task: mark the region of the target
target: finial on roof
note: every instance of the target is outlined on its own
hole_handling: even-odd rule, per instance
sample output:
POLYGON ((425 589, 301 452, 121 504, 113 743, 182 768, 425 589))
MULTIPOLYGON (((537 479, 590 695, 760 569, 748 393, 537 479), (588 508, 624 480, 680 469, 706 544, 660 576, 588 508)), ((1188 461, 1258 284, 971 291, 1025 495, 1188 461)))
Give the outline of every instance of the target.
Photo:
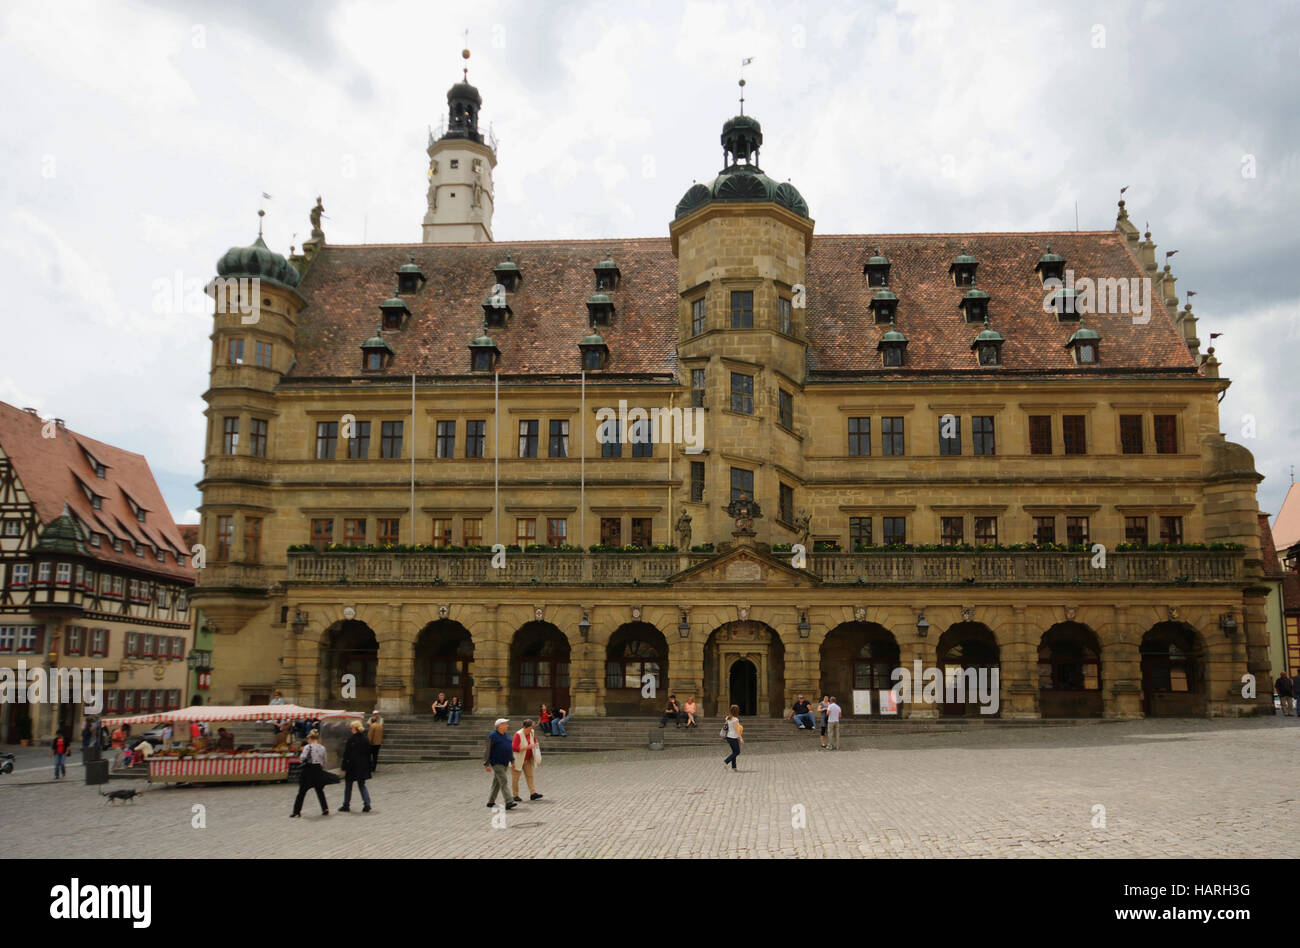
POLYGON ((744 89, 746 82, 743 76, 743 70, 745 66, 753 62, 753 57, 743 58, 741 65, 741 76, 738 83, 740 90, 740 114, 744 116, 744 89))
POLYGON ((259 218, 259 222, 258 227, 259 227, 258 234, 259 238, 261 238, 263 234, 263 219, 265 215, 265 210, 259 209, 257 213, 259 218))
POLYGON ((469 31, 467 28, 464 32, 465 40, 465 46, 462 50, 462 58, 467 62, 463 69, 464 82, 468 82, 468 68, 467 63, 471 56, 471 52, 468 46, 468 35, 469 31))

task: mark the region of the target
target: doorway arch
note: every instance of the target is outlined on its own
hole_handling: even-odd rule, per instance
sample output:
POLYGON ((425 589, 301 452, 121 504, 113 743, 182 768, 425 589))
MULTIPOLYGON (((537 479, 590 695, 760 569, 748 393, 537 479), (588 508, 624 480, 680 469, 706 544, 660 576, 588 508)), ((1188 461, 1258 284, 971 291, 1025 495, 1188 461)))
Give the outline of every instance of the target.
POLYGON ((570 647, 568 639, 558 627, 549 622, 533 621, 520 626, 513 637, 510 654, 510 686, 508 704, 509 712, 535 717, 541 704, 569 709, 570 667, 570 647))
MULTIPOLYGON (((607 715, 659 714, 666 705, 670 690, 667 640, 657 627, 645 622, 624 623, 614 631, 606 648, 605 675, 605 706, 607 715), (654 677, 654 686, 649 697, 643 697, 647 674, 654 677)), ((678 696, 683 704, 687 696, 678 696)))
POLYGON ((868 714, 881 717, 884 705, 880 693, 890 691, 894 683, 892 675, 900 662, 900 649, 895 638, 887 628, 876 623, 846 622, 837 626, 828 633, 820 648, 820 685, 818 694, 812 696, 812 705, 824 694, 837 697, 846 714, 868 714), (870 705, 860 708, 855 706, 854 692, 868 692, 870 705))
POLYGON ((746 659, 742 658, 734 660, 729 671, 729 697, 728 706, 737 705, 740 715, 751 717, 757 715, 758 701, 758 670, 754 663, 746 659))
POLYGON ((374 631, 364 622, 357 620, 345 620, 332 625, 322 639, 318 688, 322 706, 339 708, 345 710, 372 710, 377 701, 377 672, 379 647, 374 631), (349 684, 351 697, 344 696, 344 687, 349 684), (345 682, 344 675, 352 676, 351 681, 345 682))
POLYGON ((941 671, 943 692, 940 698, 940 713, 947 716, 981 716, 978 684, 982 678, 991 685, 996 681, 996 687, 990 689, 999 710, 983 716, 995 716, 1000 714, 1000 652, 995 636, 987 626, 974 622, 961 622, 953 625, 941 636, 937 648, 938 664, 941 671))
POLYGON ((1201 638, 1195 629, 1185 623, 1166 621, 1153 626, 1143 637, 1140 649, 1144 713, 1148 716, 1203 716, 1206 712, 1204 645, 1201 638))
POLYGON ((703 713, 708 716, 725 714, 731 702, 731 670, 736 661, 743 659, 753 665, 756 675, 756 700, 754 706, 756 715, 780 717, 786 704, 784 672, 784 646, 778 632, 761 622, 743 620, 726 623, 713 631, 705 642, 703 661, 704 680, 703 699, 703 713))
POLYGON ((1100 653, 1100 646, 1096 635, 1088 626, 1075 622, 1061 622, 1050 627, 1043 635, 1038 648, 1038 673, 1039 709, 1041 717, 1101 717, 1103 712, 1100 653))
POLYGON ((445 694, 448 699, 460 697, 465 715, 472 713, 474 702, 474 682, 472 672, 474 656, 474 642, 471 634, 461 623, 447 619, 440 619, 426 625, 418 635, 414 647, 413 702, 418 713, 428 711, 439 693, 445 694))

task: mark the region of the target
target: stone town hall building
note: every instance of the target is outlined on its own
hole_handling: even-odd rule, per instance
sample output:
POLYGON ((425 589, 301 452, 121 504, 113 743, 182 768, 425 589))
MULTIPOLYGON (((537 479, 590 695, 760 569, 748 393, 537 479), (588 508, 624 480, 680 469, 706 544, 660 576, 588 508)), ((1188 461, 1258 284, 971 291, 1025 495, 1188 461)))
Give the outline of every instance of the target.
MULTIPOLYGON (((878 713, 894 667, 999 668, 1001 716, 1235 715, 1265 709, 1270 692, 1253 457, 1219 433, 1217 360, 1200 352, 1191 306, 1179 311, 1173 276, 1123 209, 1110 232, 815 235, 812 212, 796 188, 759 170, 760 123, 742 114, 723 124, 724 169, 681 197, 665 235, 631 239, 498 242, 491 231, 495 145, 478 130, 479 91, 466 81, 451 87, 446 126, 430 138, 429 200, 420 244, 330 246, 320 230, 289 260, 258 242, 220 258, 219 277, 261 279, 258 317, 219 312, 215 317, 201 513, 207 557, 194 598, 215 638, 214 702, 264 701, 275 688, 306 704, 421 712, 440 690, 489 715, 561 704, 581 716, 653 712, 669 693, 699 696, 707 715, 734 702, 747 714, 777 715, 796 692, 837 694, 850 711, 878 713), (1074 292, 1044 283, 1067 273, 1108 283, 1149 280, 1156 299, 1148 312, 1075 312, 1074 292), (699 444, 651 442, 637 416, 604 420, 619 407, 700 411, 699 444), (1245 674, 1260 679, 1259 698, 1242 697, 1245 674), (643 698, 644 675, 655 675, 657 697, 643 698), (508 548, 500 569, 489 549, 508 548)), ((903 705, 906 718, 975 712, 969 700, 903 705)))

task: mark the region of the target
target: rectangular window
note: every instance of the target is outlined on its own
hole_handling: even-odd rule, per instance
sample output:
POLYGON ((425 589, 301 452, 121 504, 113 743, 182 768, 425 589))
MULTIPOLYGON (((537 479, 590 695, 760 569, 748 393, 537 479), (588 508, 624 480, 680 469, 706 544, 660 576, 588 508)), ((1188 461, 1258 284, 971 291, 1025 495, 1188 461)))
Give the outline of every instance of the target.
POLYGON ((1153 415, 1156 449, 1157 453, 1166 454, 1173 454, 1178 452, 1177 434, 1177 415, 1153 415))
POLYGON ((691 403, 693 407, 704 407, 705 403, 706 377, 704 369, 691 369, 691 403))
POLYGON ((344 518, 343 545, 352 546, 364 545, 366 541, 367 523, 367 518, 344 518))
POLYGON ((260 563, 260 545, 262 530, 262 518, 244 516, 244 547, 245 561, 249 563, 260 563))
POLYGON ((122 697, 122 711, 128 713, 132 713, 136 711, 137 705, 137 701, 136 697, 137 693, 134 689, 124 689, 121 691, 122 697))
POLYGON ((793 395, 782 389, 779 392, 779 421, 780 425, 789 430, 793 430, 793 395))
POLYGON ((743 495, 754 500, 754 473, 750 470, 732 467, 730 471, 730 501, 736 501, 743 495))
POLYGON ((872 517, 850 517, 849 522, 850 549, 855 549, 860 546, 873 546, 872 533, 872 517))
POLYGON ((400 518, 377 518, 377 537, 376 541, 380 546, 397 545, 400 541, 399 525, 400 518))
POLYGON ((14 651, 16 638, 17 626, 0 626, 0 653, 9 653, 14 651))
POLYGON ((788 298, 782 297, 778 297, 778 319, 779 331, 784 334, 790 335, 792 331, 792 301, 788 298))
POLYGON ((645 419, 637 419, 629 426, 628 439, 632 445, 632 457, 653 457, 652 427, 649 418, 645 419))
POLYGON ((867 417, 850 417, 848 421, 848 455, 853 456, 870 456, 871 452, 870 432, 871 428, 871 419, 867 417))
POLYGON ((1086 420, 1084 415, 1063 415, 1062 422, 1064 449, 1064 453, 1068 455, 1081 455, 1087 453, 1086 444, 1086 420))
POLYGON ((1033 518, 1034 524, 1034 542, 1039 545, 1055 544, 1055 516, 1037 516, 1033 518))
POLYGON ((436 426, 436 458, 455 458, 456 421, 437 421, 436 426))
POLYGON ((316 428, 316 459, 334 459, 336 455, 338 432, 338 422, 318 422, 316 428))
POLYGON ((753 329, 753 291, 734 291, 730 293, 731 307, 731 329, 753 329))
POLYGON ((793 523, 794 519, 794 492, 793 488, 783 483, 779 484, 779 503, 778 508, 779 518, 786 523, 793 523))
POLYGON ((3 522, 3 526, 1 535, 5 537, 17 537, 21 536, 21 521, 14 519, 8 519, 3 522))
POLYGON ((55 579, 56 585, 63 586, 71 585, 72 571, 72 564, 63 562, 57 564, 56 574, 55 579))
POLYGON ((997 517, 982 517, 976 516, 974 520, 975 541, 977 545, 996 545, 998 541, 997 517))
POLYGON ((547 545, 553 547, 557 547, 567 543, 567 519, 563 518, 547 518, 547 545))
POLYGON ((972 416, 972 436, 973 454, 977 456, 991 456, 996 454, 994 416, 972 416))
POLYGON ((569 420, 549 420, 549 443, 548 456, 552 458, 567 458, 569 447, 569 420))
POLYGON ((470 458, 481 458, 485 456, 485 432, 486 424, 485 420, 472 420, 466 422, 466 434, 465 457, 470 458))
POLYGON ((65 644, 65 654, 71 656, 78 656, 82 654, 84 648, 85 634, 85 629, 80 626, 69 626, 67 632, 65 644))
POLYGON ((51 579, 51 564, 48 562, 40 562, 37 568, 37 585, 42 585, 49 586, 51 579))
POLYGON ((349 459, 367 459, 371 432, 371 421, 354 421, 351 426, 351 436, 347 440, 347 455, 349 459))
POLYGON ((381 458, 388 458, 393 459, 402 457, 403 421, 383 421, 381 425, 381 458))
POLYGON ((239 418, 227 416, 223 420, 223 445, 222 452, 226 455, 236 455, 239 441, 239 418))
POLYGON ((731 410, 738 413, 753 414, 754 410, 753 396, 754 392, 753 383, 753 377, 741 373, 731 372, 731 410))
POLYGON ((123 577, 119 576, 113 576, 111 584, 111 593, 114 597, 121 598, 124 593, 124 589, 125 585, 123 577))
POLYGON ((270 368, 272 363, 272 343, 257 341, 255 345, 256 364, 261 367, 270 368))
POLYGON ((964 516, 943 516, 941 520, 941 544, 949 546, 964 543, 964 516))
POLYGON ((327 546, 333 544, 333 528, 334 522, 332 518, 311 519, 311 542, 319 551, 323 551, 327 546))
POLYGON ((151 633, 144 633, 141 637, 141 655, 145 658, 151 658, 155 657, 155 634, 151 633))
POLYGON ((906 543, 906 519, 902 517, 883 517, 882 522, 883 541, 887 545, 900 545, 906 543))
POLYGON ((630 539, 632 545, 647 548, 652 545, 652 518, 644 517, 632 517, 631 522, 631 532, 630 539))
POLYGON ((1121 451, 1125 454, 1143 454, 1143 419, 1141 415, 1120 415, 1121 451))
POLYGON ((108 641, 109 631, 107 628, 99 627, 94 629, 91 634, 91 652, 92 656, 102 657, 108 655, 108 641))
POLYGON ((1090 544, 1089 518, 1085 516, 1066 516, 1067 544, 1073 546, 1086 546, 1090 544))
POLYGON ((537 458, 539 420, 521 420, 519 424, 519 434, 518 457, 523 458, 537 458))
POLYGON ((944 456, 961 455, 961 446, 960 417, 950 414, 946 414, 939 417, 939 455, 944 456))
POLYGON ((268 421, 261 419, 250 419, 250 455, 254 457, 265 457, 267 451, 268 421))
POLYGON ((1181 544, 1183 540, 1183 518, 1179 516, 1161 516, 1160 521, 1160 542, 1167 544, 1181 544))
POLYGON ((706 302, 704 298, 700 298, 691 302, 692 322, 692 335, 700 335, 705 331, 706 325, 706 302))
POLYGON ((1034 455, 1052 455, 1052 421, 1051 416, 1043 416, 1029 416, 1029 427, 1030 453, 1034 455))
POLYGON ((600 521, 600 544, 607 546, 622 546, 622 517, 602 517, 600 521))
POLYGON ((229 562, 233 541, 233 529, 234 517, 229 515, 217 516, 217 532, 216 561, 221 562, 229 562))
POLYGON ((242 364, 244 352, 244 339, 230 339, 228 345, 228 363, 233 365, 236 364, 242 364))
POLYGON ((462 522, 463 545, 467 547, 476 546, 481 546, 483 537, 482 530, 482 518, 464 518, 462 522))
POLYGON ((889 456, 904 456, 904 418, 900 416, 881 417, 881 433, 882 455, 889 456))
POLYGON ((515 542, 522 548, 536 543, 536 529, 537 523, 535 518, 517 518, 516 523, 516 537, 515 542))
POLYGON ((453 537, 454 518, 434 518, 432 524, 432 545, 439 548, 451 546, 453 537))
POLYGON ((691 461, 690 466, 690 501, 695 502, 703 502, 705 482, 705 463, 701 461, 691 461))
POLYGON ((615 418, 602 421, 597 436, 602 439, 601 444, 601 456, 608 458, 618 458, 622 456, 620 420, 615 418))

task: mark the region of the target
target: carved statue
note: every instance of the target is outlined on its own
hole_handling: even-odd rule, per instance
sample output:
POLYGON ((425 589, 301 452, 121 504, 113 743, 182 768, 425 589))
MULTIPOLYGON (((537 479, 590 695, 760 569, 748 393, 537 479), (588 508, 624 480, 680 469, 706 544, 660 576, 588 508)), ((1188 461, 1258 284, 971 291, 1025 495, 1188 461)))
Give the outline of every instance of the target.
POLYGON ((675 527, 678 537, 680 552, 689 552, 692 534, 691 523, 692 519, 684 506, 681 515, 677 521, 675 527))
POLYGON ((811 518, 805 509, 801 508, 794 521, 794 525, 798 532, 800 537, 798 542, 806 547, 808 546, 811 527, 811 518))
POLYGON ((481 181, 476 177, 473 185, 472 200, 472 206, 476 207, 480 206, 481 200, 482 188, 481 181))
POLYGON ((429 187, 427 193, 427 203, 430 210, 437 210, 437 184, 434 178, 430 176, 429 187))
POLYGON ((748 493, 742 491, 737 499, 732 501, 725 509, 729 515, 735 518, 737 533, 753 536, 753 521, 761 516, 761 511, 759 505, 749 497, 748 493))
POLYGON ((321 228, 321 221, 323 214, 323 206, 321 197, 318 195, 316 205, 312 209, 310 213, 310 218, 312 226, 312 239, 324 238, 323 232, 321 228))

